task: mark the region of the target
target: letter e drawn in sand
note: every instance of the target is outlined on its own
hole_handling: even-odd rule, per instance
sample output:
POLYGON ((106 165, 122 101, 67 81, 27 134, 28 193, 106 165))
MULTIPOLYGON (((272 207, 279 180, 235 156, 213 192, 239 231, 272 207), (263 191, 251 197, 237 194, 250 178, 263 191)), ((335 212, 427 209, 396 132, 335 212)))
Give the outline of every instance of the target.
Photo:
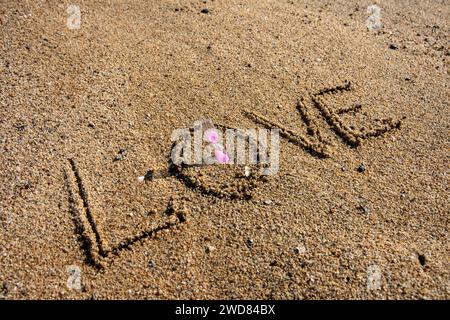
POLYGON ((353 90, 353 87, 349 81, 347 81, 342 85, 323 89, 314 94, 311 95, 311 99, 316 107, 320 112, 333 131, 347 144, 352 147, 357 147, 365 140, 372 137, 379 137, 392 130, 400 128, 402 121, 405 117, 400 120, 384 119, 382 121, 382 126, 365 130, 361 129, 357 130, 351 128, 342 121, 340 115, 351 112, 355 113, 361 110, 362 106, 358 104, 350 107, 340 109, 335 111, 327 105, 323 98, 323 96, 331 94, 339 94, 353 90))
POLYGON ((165 211, 160 214, 166 218, 158 222, 152 227, 148 229, 144 229, 132 235, 122 239, 112 246, 108 246, 104 232, 101 230, 96 213, 91 203, 91 199, 88 194, 86 186, 77 163, 74 159, 69 159, 69 164, 64 171, 65 184, 69 194, 69 207, 81 245, 85 258, 86 263, 99 269, 103 268, 119 255, 122 250, 128 249, 132 246, 154 236, 159 232, 165 229, 169 229, 182 224, 187 220, 185 218, 174 203, 173 199, 170 200, 165 211))

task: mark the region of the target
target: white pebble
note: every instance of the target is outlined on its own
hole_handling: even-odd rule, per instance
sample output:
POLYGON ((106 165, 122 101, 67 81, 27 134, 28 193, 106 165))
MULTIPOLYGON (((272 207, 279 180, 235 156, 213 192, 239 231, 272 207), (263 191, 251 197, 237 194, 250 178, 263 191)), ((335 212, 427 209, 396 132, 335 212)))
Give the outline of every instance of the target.
POLYGON ((300 246, 294 248, 294 252, 297 254, 304 254, 306 253, 306 249, 304 245, 300 244, 302 245, 298 245, 300 246))
POLYGON ((216 248, 214 246, 210 245, 209 244, 206 248, 206 252, 209 253, 210 253, 216 250, 216 248))
POLYGON ((244 174, 247 178, 248 177, 251 175, 251 171, 249 167, 247 166, 245 166, 244 170, 244 174))

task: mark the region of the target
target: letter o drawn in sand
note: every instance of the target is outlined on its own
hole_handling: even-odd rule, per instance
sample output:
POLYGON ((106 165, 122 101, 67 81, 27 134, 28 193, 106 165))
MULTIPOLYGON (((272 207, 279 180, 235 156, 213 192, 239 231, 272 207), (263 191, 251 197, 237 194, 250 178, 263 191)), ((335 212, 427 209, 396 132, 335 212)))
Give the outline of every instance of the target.
MULTIPOLYGON (((220 154, 226 153, 229 157, 224 163, 219 160, 219 164, 215 163, 211 164, 176 162, 173 161, 173 155, 181 151, 176 149, 181 145, 186 148, 183 140, 186 136, 179 138, 182 139, 174 142, 171 149, 172 155, 169 161, 169 173, 175 176, 189 188, 196 190, 205 195, 211 195, 220 198, 239 199, 248 200, 252 198, 251 192, 263 182, 268 180, 264 172, 268 165, 268 150, 266 145, 260 141, 257 144, 256 129, 243 130, 233 128, 215 123, 214 127, 219 131, 225 132, 227 142, 226 145, 226 150, 220 150, 220 154), (244 155, 249 155, 248 160, 244 155)), ((209 142, 206 138, 202 150, 207 150, 209 142)), ((193 127, 188 129, 190 136, 195 135, 193 127)), ((216 158, 218 152, 211 149, 213 153, 216 152, 216 158)), ((189 134, 187 139, 190 139, 189 134)))

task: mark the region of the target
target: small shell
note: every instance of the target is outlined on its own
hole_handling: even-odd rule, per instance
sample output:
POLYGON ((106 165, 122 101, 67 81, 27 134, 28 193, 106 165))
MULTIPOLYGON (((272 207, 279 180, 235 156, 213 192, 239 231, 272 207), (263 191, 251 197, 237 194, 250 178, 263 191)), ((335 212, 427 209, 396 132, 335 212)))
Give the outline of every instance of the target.
POLYGON ((206 135, 207 139, 210 143, 214 144, 218 143, 219 139, 219 137, 217 131, 213 129, 209 129, 206 131, 206 135))
POLYGON ((216 149, 215 152, 215 156, 219 164, 224 164, 228 163, 230 159, 228 155, 224 152, 218 149, 216 149))
POLYGON ((244 172, 245 177, 249 177, 251 174, 251 172, 250 167, 246 166, 245 165, 244 172))

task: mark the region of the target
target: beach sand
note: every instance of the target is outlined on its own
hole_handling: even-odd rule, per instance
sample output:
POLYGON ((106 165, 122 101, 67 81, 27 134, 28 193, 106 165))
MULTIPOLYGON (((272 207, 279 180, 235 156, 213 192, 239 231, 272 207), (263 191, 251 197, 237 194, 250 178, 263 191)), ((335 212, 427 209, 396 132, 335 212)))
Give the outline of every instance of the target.
POLYGON ((368 30, 369 1, 270 1, 266 0, 196 1, 13 1, 1 0, 0 5, 0 274, 0 297, 6 299, 450 299, 448 174, 449 140, 449 1, 379 1, 381 29, 368 30), (327 146, 326 158, 281 136, 279 173, 256 181, 247 197, 235 190, 239 168, 229 168, 230 174, 219 174, 220 166, 189 170, 144 182, 137 181, 150 170, 167 171, 173 129, 191 128, 198 119, 211 119, 214 123, 236 128, 263 128, 265 119, 283 130, 327 146), (363 133, 384 125, 383 118, 393 127, 377 136, 354 140, 356 135, 343 135, 341 125, 363 133), (69 28, 67 7, 72 4, 81 9, 81 28, 69 28), (313 121, 307 125, 297 107, 300 100, 313 121), (320 94, 325 89, 345 85, 350 82, 350 89, 320 94), (352 105, 361 105, 360 111, 340 112, 352 105), (190 186, 183 177, 191 177, 198 183, 190 186), (225 190, 221 197, 210 190, 225 190), (79 287, 72 279, 79 274, 79 287))

